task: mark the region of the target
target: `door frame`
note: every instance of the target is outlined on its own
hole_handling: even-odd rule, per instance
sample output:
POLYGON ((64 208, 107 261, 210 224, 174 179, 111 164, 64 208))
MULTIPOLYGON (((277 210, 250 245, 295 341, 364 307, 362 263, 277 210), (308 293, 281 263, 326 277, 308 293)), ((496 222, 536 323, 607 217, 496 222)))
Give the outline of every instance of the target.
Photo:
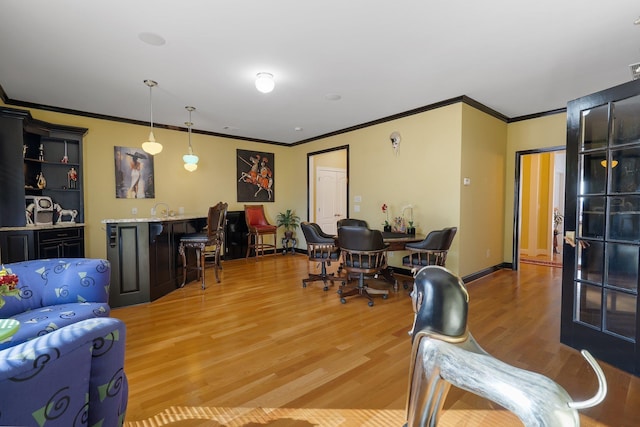
POLYGON ((520 245, 520 232, 521 210, 521 173, 521 160, 524 155, 539 154, 560 151, 566 151, 566 146, 555 146, 553 147, 549 147, 526 150, 516 151, 515 156, 515 171, 514 194, 514 208, 513 231, 512 260, 512 270, 519 270, 520 245))
POLYGON ((346 215, 348 219, 349 215, 349 206, 350 168, 349 145, 344 145, 323 150, 307 153, 307 221, 311 221, 311 209, 315 204, 315 200, 312 201, 312 190, 315 184, 311 182, 311 173, 313 166, 313 157, 317 155, 328 153, 336 151, 344 150, 346 155, 346 173, 347 185, 345 197, 346 215))

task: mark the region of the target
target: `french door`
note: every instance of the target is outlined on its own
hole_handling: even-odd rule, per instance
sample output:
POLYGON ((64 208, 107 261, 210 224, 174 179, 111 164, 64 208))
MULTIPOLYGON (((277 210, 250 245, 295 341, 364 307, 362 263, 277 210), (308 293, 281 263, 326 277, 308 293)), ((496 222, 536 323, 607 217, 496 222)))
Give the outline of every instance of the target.
POLYGON ((565 244, 562 299, 561 341, 577 349, 588 349, 594 356, 631 373, 640 374, 640 353, 635 349, 639 338, 638 293, 640 254, 640 81, 634 81, 567 103, 567 171, 565 213, 565 235, 569 244, 565 244))

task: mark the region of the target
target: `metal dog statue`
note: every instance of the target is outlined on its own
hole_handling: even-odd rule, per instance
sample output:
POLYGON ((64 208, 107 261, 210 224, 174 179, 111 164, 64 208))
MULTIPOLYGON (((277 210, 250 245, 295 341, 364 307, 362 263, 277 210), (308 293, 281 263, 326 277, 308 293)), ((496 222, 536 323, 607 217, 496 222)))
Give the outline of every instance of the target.
POLYGON ((594 397, 582 402, 574 402, 562 387, 543 375, 514 367, 496 359, 482 349, 467 329, 467 319, 469 296, 463 282, 446 268, 438 266, 425 266, 415 276, 415 283, 411 295, 415 316, 412 331, 412 354, 407 405, 407 426, 436 426, 447 394, 452 385, 476 394, 492 401, 511 411, 521 420, 525 427, 576 427, 581 424, 577 410, 595 406, 603 400, 607 392, 606 380, 600 367, 592 356, 585 350, 581 352, 594 370, 599 382, 599 389, 594 397))

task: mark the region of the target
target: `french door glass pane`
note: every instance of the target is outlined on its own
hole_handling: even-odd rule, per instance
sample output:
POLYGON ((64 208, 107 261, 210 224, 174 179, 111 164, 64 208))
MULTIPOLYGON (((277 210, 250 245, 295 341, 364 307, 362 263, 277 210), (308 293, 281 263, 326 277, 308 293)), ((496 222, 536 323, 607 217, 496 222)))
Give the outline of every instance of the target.
POLYGON ((613 243, 607 243, 607 281, 608 285, 626 289, 637 293, 638 277, 639 247, 634 245, 629 245, 613 243))
POLYGON ((625 337, 635 341, 636 327, 636 296, 612 290, 606 290, 606 308, 605 329, 609 331, 625 337))
POLYGON ((579 194, 601 194, 605 192, 607 172, 606 163, 606 152, 601 152, 586 154, 582 154, 581 159, 582 167, 581 172, 579 194))
POLYGON ((579 220, 578 237, 597 238, 601 239, 604 235, 605 205, 605 197, 581 197, 579 200, 578 210, 579 220))
POLYGON ((637 117, 640 117, 640 96, 635 96, 623 100, 617 101, 613 103, 614 124, 613 131, 613 144, 626 144, 636 142, 640 142, 640 122, 637 117))
POLYGON ((595 283, 602 285, 603 280, 604 260, 604 245, 602 242, 598 242, 579 240, 577 247, 577 253, 578 257, 576 265, 576 279, 580 280, 584 280, 595 283))
POLYGON ((635 147, 611 151, 612 176, 610 193, 628 193, 640 191, 640 146, 635 147))
POLYGON ((592 325, 601 330, 602 296, 602 288, 600 287, 578 282, 576 286, 575 294, 576 298, 575 304, 576 310, 575 317, 577 321, 592 325))
POLYGON ((610 239, 631 241, 636 242, 640 241, 640 196, 636 195, 609 197, 608 235, 610 239))
POLYGON ((608 134, 608 105, 603 105, 592 109, 582 111, 581 119, 582 123, 581 129, 582 129, 580 150, 590 150, 606 146, 608 134))

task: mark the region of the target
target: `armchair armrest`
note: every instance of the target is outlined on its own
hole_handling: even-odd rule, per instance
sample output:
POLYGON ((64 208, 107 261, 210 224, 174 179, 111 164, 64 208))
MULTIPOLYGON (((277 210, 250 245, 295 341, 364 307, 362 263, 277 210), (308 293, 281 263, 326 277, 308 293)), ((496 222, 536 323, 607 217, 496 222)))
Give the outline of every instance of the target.
POLYGON ((124 372, 125 326, 122 321, 112 318, 95 318, 76 323, 0 352, 0 387, 3 391, 2 406, 0 413, 0 425, 19 425, 26 426, 49 425, 69 426, 79 424, 113 426, 122 425, 127 405, 128 387, 124 372))

